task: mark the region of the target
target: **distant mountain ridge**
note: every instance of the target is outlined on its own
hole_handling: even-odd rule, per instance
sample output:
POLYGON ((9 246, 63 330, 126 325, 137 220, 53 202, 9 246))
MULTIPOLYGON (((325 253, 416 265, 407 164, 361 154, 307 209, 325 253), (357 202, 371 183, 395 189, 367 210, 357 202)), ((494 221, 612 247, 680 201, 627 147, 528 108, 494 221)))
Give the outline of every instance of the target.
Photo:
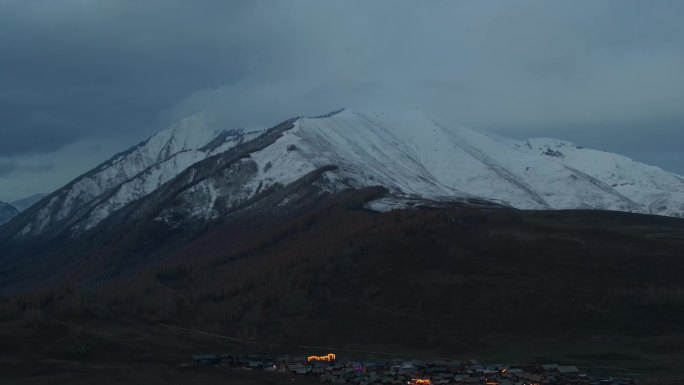
POLYGON ((19 210, 15 207, 9 203, 3 202, 0 201, 0 224, 6 223, 7 222, 14 218, 15 216, 19 214, 19 210))
POLYGON ((28 208, 39 201, 48 194, 34 194, 34 195, 21 199, 14 201, 10 203, 0 201, 0 225, 5 223, 9 221, 15 217, 21 212, 28 208))
POLYGON ((27 209, 48 195, 44 193, 38 193, 40 194, 35 194, 28 197, 13 201, 11 204, 21 212, 27 209))
MULTIPOLYGON (((320 194, 383 185, 388 191, 388 197, 369 203, 368 207, 380 211, 403 207, 416 199, 434 202, 484 202, 523 209, 599 209, 684 217, 684 178, 620 155, 583 148, 568 142, 544 138, 519 141, 475 131, 416 112, 369 112, 342 110, 315 118, 291 119, 269 130, 245 132, 239 130, 223 131, 208 128, 204 113, 195 114, 111 159, 46 197, 0 229, 0 242, 36 236, 79 234, 94 228, 114 214, 128 213, 117 224, 146 215, 156 223, 172 228, 210 221, 252 205, 291 184, 309 180, 320 194)), ((285 196, 276 205, 287 205, 289 197, 285 196)))

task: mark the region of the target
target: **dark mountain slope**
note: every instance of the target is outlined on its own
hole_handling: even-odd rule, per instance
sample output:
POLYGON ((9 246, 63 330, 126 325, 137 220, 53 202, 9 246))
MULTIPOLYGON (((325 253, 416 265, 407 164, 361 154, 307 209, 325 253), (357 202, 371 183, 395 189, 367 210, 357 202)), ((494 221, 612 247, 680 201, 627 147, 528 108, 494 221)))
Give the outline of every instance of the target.
MULTIPOLYGON (((92 229, 84 233, 73 234, 70 223, 77 223, 90 214, 91 204, 74 210, 69 223, 40 235, 32 237, 30 241, 6 239, 0 242, 0 288, 17 289, 35 288, 68 277, 75 279, 70 273, 75 265, 99 264, 106 267, 89 275, 81 275, 78 282, 95 282, 122 274, 162 256, 167 249, 192 239, 202 229, 215 223, 198 222, 192 220, 187 200, 199 199, 193 188, 199 183, 209 180, 220 180, 226 189, 239 188, 245 176, 255 172, 252 162, 248 160, 249 154, 271 144, 293 125, 294 118, 275 126, 263 134, 251 140, 239 143, 232 148, 207 158, 194 164, 150 194, 126 205, 112 214, 92 229)), ((254 206, 264 211, 287 197, 278 191, 296 193, 298 189, 310 187, 326 171, 333 167, 322 167, 303 176, 288 186, 275 185, 260 192, 248 200, 236 201, 222 209, 219 222, 242 210, 254 206)), ((0 230, 11 235, 17 224, 13 222, 0 230)), ((107 194, 115 194, 114 189, 107 194)))
MULTIPOLYGON (((488 343, 496 336, 522 341, 530 337, 572 335, 582 338, 592 335, 653 335, 683 332, 684 318, 684 222, 680 219, 597 211, 531 211, 461 208, 401 211, 380 214, 363 210, 363 203, 385 193, 381 188, 325 196, 302 194, 298 211, 275 211, 263 216, 252 212, 240 221, 230 221, 205 229, 197 239, 171 252, 162 263, 81 292, 68 285, 17 301, 5 309, 43 308, 45 312, 60 316, 79 314, 110 318, 131 315, 151 320, 213 330, 225 334, 266 341, 292 341, 315 344, 353 344, 433 348, 448 352, 467 351, 488 343)), ((97 269, 90 264, 76 267, 75 273, 97 269)))

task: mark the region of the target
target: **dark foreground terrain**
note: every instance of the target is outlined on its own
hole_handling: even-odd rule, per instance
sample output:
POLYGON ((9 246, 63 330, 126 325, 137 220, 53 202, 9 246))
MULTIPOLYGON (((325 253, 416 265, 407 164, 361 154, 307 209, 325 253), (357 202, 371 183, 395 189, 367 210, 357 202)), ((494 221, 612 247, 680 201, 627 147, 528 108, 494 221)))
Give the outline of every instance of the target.
POLYGON ((0 344, 3 348, 0 357, 0 384, 99 384, 103 385, 116 384, 231 384, 248 385, 267 384, 318 383, 283 373, 276 375, 260 372, 250 372, 232 371, 210 366, 189 365, 189 356, 199 351, 219 351, 229 353, 238 351, 252 351, 247 346, 232 346, 207 339, 182 337, 161 332, 157 328, 133 322, 110 322, 104 321, 79 323, 42 321, 37 323, 20 321, 2 323, 0 330, 0 344))
MULTIPOLYGON (((245 371, 195 364, 189 358, 193 353, 215 353, 235 356, 253 354, 279 355, 284 354, 305 355, 325 350, 281 345, 256 345, 209 337, 204 333, 180 334, 171 332, 168 328, 130 321, 43 321, 37 322, 23 320, 3 322, 0 326, 0 343, 3 348, 0 357, 0 384, 7 384, 210 384, 320 384, 317 376, 309 377, 286 373, 271 373, 260 371, 245 371)), ((684 379, 684 364, 679 353, 684 346, 684 334, 669 334, 656 337, 633 337, 629 336, 593 337, 579 336, 575 339, 565 336, 524 340, 512 338, 494 348, 476 349, 453 357, 465 360, 471 356, 492 362, 508 362, 524 364, 538 364, 551 361, 578 365, 582 371, 593 375, 635 378, 642 384, 657 384, 670 385, 681 384, 684 379)), ((440 353, 426 345, 423 350, 370 352, 343 350, 354 346, 348 342, 339 351, 340 355, 373 359, 389 359, 420 357, 430 359, 440 353)), ((365 345, 380 351, 389 347, 365 345)))
POLYGON ((154 228, 118 236, 72 262, 60 282, 41 289, 8 294, 0 300, 2 377, 18 383, 88 383, 101 376, 112 383, 219 383, 234 375, 230 383, 266 383, 283 379, 214 371, 210 368, 178 369, 190 353, 216 352, 215 341, 175 335, 157 326, 161 323, 199 329, 266 345, 222 344, 223 351, 286 350, 295 344, 377 351, 416 357, 431 356, 504 362, 541 363, 555 362, 601 370, 638 372, 647 383, 684 384, 684 219, 594 211, 529 212, 505 209, 459 207, 398 211, 380 214, 363 209, 364 202, 383 193, 380 188, 334 195, 302 204, 297 211, 277 212, 224 221, 197 231, 193 236, 155 233, 154 228), (82 337, 93 341, 86 353, 72 352, 69 344, 82 337), (143 265, 130 264, 142 256, 148 261, 143 265), (85 277, 103 277, 91 283, 85 277))

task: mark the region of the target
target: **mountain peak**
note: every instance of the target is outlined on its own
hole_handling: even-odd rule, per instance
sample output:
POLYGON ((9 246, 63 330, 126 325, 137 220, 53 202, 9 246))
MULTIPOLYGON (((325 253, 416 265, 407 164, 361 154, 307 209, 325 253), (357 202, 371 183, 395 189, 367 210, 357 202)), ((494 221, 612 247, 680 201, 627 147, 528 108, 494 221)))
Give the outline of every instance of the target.
POLYGON ((344 109, 317 117, 287 120, 269 130, 245 132, 239 130, 222 131, 211 128, 205 110, 189 116, 140 144, 118 155, 54 193, 11 222, 20 236, 41 234, 47 231, 85 232, 125 206, 143 200, 167 197, 157 219, 164 223, 178 223, 179 214, 186 221, 208 221, 296 183, 314 183, 319 193, 383 185, 398 203, 405 197, 436 202, 486 202, 524 209, 565 209, 588 208, 676 216, 684 216, 684 178, 616 154, 593 150, 555 139, 539 138, 520 141, 472 130, 416 110, 391 111, 344 109), (163 187, 164 193, 155 194, 163 187))
POLYGON ((143 142, 120 153, 51 194, 52 199, 43 201, 15 221, 20 228, 19 232, 22 236, 42 234, 49 229, 62 232, 64 228, 80 231, 91 228, 118 209, 149 194, 193 164, 218 152, 224 151, 246 139, 240 131, 224 132, 209 128, 206 111, 201 111, 182 119, 168 128, 159 132, 143 142))
POLYGON ((353 187, 377 184, 387 187, 396 194, 418 195, 431 199, 442 197, 477 197, 515 207, 533 209, 556 209, 593 208, 680 216, 684 214, 684 185, 678 176, 619 155, 584 148, 569 142, 547 138, 541 138, 518 141, 466 128, 419 111, 372 111, 346 110, 338 114, 320 119, 303 119, 297 122, 294 135, 300 139, 301 156, 310 160, 316 167, 328 162, 339 165, 338 177, 353 187), (321 160, 320 153, 328 154, 321 160))
POLYGON ((151 137, 148 142, 148 145, 153 148, 163 148, 160 154, 163 158, 179 152, 200 148, 216 137, 221 131, 209 127, 206 109, 198 112, 183 118, 168 128, 151 137))

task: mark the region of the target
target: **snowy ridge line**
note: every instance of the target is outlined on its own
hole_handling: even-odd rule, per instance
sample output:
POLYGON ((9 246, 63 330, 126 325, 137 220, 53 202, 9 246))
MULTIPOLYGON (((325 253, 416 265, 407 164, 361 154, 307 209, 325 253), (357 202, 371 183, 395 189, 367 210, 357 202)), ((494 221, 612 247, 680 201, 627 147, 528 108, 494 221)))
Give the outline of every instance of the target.
MULTIPOLYGON (((64 225, 70 228, 75 224, 88 218, 100 205, 105 203, 111 198, 121 191, 126 185, 135 181, 160 165, 184 153, 190 152, 194 150, 183 150, 172 155, 167 159, 161 161, 150 166, 144 170, 125 181, 124 181, 108 190, 103 194, 94 198, 89 202, 84 205, 83 209, 76 212, 71 220, 64 225)), ((162 187, 167 181, 158 186, 162 187)))
MULTIPOLYGON (((265 195, 301 180, 316 184, 321 193, 382 185, 395 199, 375 206, 385 209, 406 208, 401 196, 449 204, 462 204, 483 202, 521 209, 596 209, 684 217, 684 177, 614 154, 584 148, 568 142, 545 138, 528 139, 520 141, 480 132, 436 119, 418 111, 398 112, 369 112, 341 109, 313 118, 293 118, 265 130, 213 130, 202 113, 182 119, 177 124, 118 154, 44 198, 0 228, 0 243, 12 238, 85 232, 115 215, 121 223, 121 210, 132 218, 150 215, 186 222, 206 222, 237 211, 247 202, 258 203, 265 195), (326 167, 333 167, 320 174, 320 180, 312 181, 306 175, 326 167)), ((292 200, 285 195, 281 204, 285 205, 292 200)))
POLYGON ((678 216, 684 215, 684 188, 681 177, 619 155, 587 149, 570 143, 551 139, 532 139, 520 142, 455 126, 447 126, 423 115, 395 113, 389 114, 345 110, 329 118, 303 119, 297 122, 297 129, 294 133, 302 142, 301 148, 309 150, 307 143, 316 149, 302 152, 303 157, 317 164, 324 162, 323 158, 340 166, 339 177, 358 187, 379 182, 397 194, 414 193, 427 198, 452 194, 478 197, 523 209, 547 208, 556 209, 590 208, 678 216), (666 205, 654 207, 653 200, 657 195, 660 203, 664 194, 666 205))
MULTIPOLYGON (((201 127, 202 134, 195 138, 198 124, 203 125, 203 116, 191 116, 171 127, 126 150, 119 153, 75 179, 38 202, 14 220, 9 231, 7 226, 0 233, 0 241, 6 240, 10 236, 22 232, 27 235, 32 233, 36 235, 59 229, 65 221, 70 222, 81 213, 90 211, 105 198, 119 191, 122 183, 126 183, 159 167, 159 172, 174 173, 171 163, 175 163, 183 169, 188 165, 183 163, 196 161, 185 155, 192 151, 197 151, 195 144, 201 144, 214 136, 210 130, 201 127), (176 161, 181 157, 188 158, 184 161, 176 161), (170 162, 165 168, 160 165, 170 162)), ((156 185, 149 185, 146 190, 156 188, 156 185)))
MULTIPOLYGON (((547 208, 551 208, 551 206, 529 185, 523 180, 522 180, 504 166, 497 163, 480 150, 477 149, 465 140, 462 140, 462 148, 475 158, 479 159, 481 161, 496 173, 504 178, 504 179, 517 186, 527 193, 537 202, 547 208)), ((447 132, 449 131, 434 121, 434 124, 443 129, 443 130, 447 132)))
MULTIPOLYGON (((293 118, 279 124, 255 138, 242 143, 223 152, 215 154, 188 167, 171 180, 150 194, 140 199, 133 201, 103 220, 101 226, 115 226, 123 220, 152 215, 155 220, 159 220, 162 213, 161 207, 174 207, 173 202, 180 199, 181 195, 189 191, 195 186, 216 176, 233 165, 244 159, 248 159, 251 153, 258 151, 267 147, 282 136, 283 132, 292 128, 294 121, 298 118, 293 118)), ((190 210, 197 210, 191 206, 190 210)), ((194 199, 191 204, 195 203, 194 199)))
POLYGON ((605 183, 581 171, 566 165, 562 166, 586 178, 586 180, 594 185, 610 194, 616 195, 618 197, 635 206, 640 206, 635 202, 631 200, 631 199, 612 188, 605 183))

